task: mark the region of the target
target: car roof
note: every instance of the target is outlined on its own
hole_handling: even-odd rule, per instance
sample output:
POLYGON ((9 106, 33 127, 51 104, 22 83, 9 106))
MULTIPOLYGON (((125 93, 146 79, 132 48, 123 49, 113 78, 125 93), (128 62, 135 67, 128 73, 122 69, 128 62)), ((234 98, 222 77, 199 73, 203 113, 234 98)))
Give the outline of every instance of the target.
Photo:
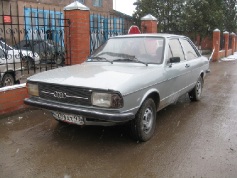
POLYGON ((148 33, 146 34, 135 34, 127 35, 123 35, 112 37, 113 38, 124 38, 139 37, 160 37, 164 38, 179 37, 184 37, 186 36, 172 34, 160 33, 148 33))

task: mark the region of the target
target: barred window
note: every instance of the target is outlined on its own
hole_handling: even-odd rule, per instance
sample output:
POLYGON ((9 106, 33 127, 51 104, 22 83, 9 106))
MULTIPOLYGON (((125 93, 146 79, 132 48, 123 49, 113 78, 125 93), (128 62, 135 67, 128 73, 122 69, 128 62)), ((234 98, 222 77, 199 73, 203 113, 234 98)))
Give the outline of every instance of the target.
POLYGON ((100 7, 102 7, 102 0, 93 0, 93 6, 100 7))
POLYGON ((85 4, 85 0, 76 0, 79 2, 83 4, 85 4))

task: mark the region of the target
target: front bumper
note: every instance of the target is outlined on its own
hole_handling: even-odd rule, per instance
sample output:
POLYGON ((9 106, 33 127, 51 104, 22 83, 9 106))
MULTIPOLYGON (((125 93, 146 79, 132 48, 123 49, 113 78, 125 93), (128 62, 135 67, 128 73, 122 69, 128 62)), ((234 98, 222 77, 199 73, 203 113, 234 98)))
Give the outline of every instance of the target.
POLYGON ((34 97, 30 98, 26 98, 24 101, 25 104, 37 107, 43 108, 48 110, 55 111, 63 112, 72 114, 79 115, 83 116, 87 118, 92 118, 97 119, 103 121, 119 123, 122 122, 126 122, 135 118, 135 114, 134 114, 130 112, 122 113, 118 111, 112 110, 114 111, 110 111, 101 109, 89 108, 83 107, 76 105, 62 103, 56 102, 34 97))

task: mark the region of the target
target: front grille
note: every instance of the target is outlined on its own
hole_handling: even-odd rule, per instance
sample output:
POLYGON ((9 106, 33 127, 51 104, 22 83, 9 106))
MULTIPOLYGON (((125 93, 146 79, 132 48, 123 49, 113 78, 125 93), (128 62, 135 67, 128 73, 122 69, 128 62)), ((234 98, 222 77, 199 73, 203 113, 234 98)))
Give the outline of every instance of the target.
POLYGON ((60 102, 64 103, 73 104, 90 106, 91 104, 91 95, 92 91, 91 90, 87 88, 83 88, 71 86, 64 86, 60 85, 52 84, 39 83, 39 96, 42 98, 46 99, 60 102))

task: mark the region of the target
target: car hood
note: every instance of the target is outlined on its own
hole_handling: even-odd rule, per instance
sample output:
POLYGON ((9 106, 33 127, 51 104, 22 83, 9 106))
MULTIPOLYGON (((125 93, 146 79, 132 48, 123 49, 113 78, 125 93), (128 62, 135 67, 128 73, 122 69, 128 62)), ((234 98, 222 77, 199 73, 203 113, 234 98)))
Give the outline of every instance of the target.
POLYGON ((158 74, 160 70, 156 68, 161 68, 161 65, 149 65, 147 66, 143 64, 127 63, 112 63, 114 64, 103 62, 94 63, 92 62, 86 62, 82 64, 70 66, 56 69, 40 73, 28 78, 28 81, 42 82, 47 83, 51 83, 63 85, 77 86, 80 87, 93 88, 107 90, 112 90, 119 91, 123 94, 146 87, 155 82, 155 76, 160 76, 158 74))

